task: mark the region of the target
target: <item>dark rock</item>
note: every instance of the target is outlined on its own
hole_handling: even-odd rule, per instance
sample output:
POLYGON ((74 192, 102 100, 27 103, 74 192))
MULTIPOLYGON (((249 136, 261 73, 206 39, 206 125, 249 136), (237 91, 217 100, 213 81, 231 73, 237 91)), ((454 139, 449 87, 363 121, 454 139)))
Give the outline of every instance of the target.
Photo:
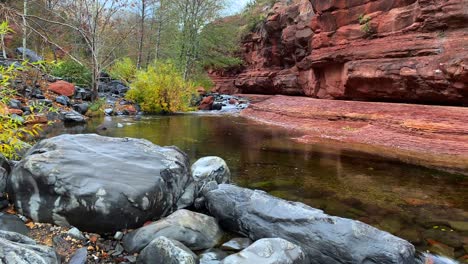
POLYGON ((47 99, 37 99, 39 100, 35 100, 33 103, 33 104, 37 104, 46 106, 50 107, 53 106, 53 102, 51 100, 47 99))
POLYGON ((210 249, 203 252, 203 253, 199 255, 199 264, 220 264, 223 259, 228 255, 227 253, 219 249, 210 249))
POLYGON ((88 253, 87 248, 84 247, 77 250, 76 251, 71 258, 69 262, 69 264, 86 264, 87 262, 87 257, 88 253))
POLYGON ((17 109, 21 109, 21 101, 14 99, 10 99, 8 103, 8 107, 10 108, 17 109))
POLYGON ((64 135, 44 140, 34 146, 14 169, 9 180, 10 193, 18 211, 37 222, 52 223, 63 226, 74 226, 83 231, 98 232, 104 233, 139 227, 151 219, 158 219, 168 214, 173 210, 189 179, 188 162, 187 156, 175 147, 161 147, 140 139, 103 137, 93 134, 64 135))
POLYGON ((60 104, 66 106, 70 105, 70 99, 66 96, 62 95, 55 97, 55 101, 60 104))
POLYGON ((251 190, 230 185, 222 184, 216 189, 205 194, 208 211, 228 230, 247 236, 254 240, 271 237, 279 237, 301 246, 310 260, 317 264, 350 263, 402 263, 413 263, 415 250, 413 245, 402 239, 358 221, 326 215, 323 211, 313 208, 301 203, 291 202, 271 196, 264 192, 251 190))
POLYGON ((4 231, 13 232, 19 233, 26 236, 29 234, 29 230, 21 219, 15 215, 8 214, 0 212, 0 230, 4 231))
POLYGON ((77 112, 83 115, 87 112, 89 108, 89 104, 87 103, 82 103, 78 104, 75 104, 73 105, 73 109, 77 112))
POLYGON ((224 106, 220 103, 214 103, 212 106, 212 110, 218 110, 218 111, 222 109, 223 107, 224 106))
POLYGON ((223 244, 222 243, 221 249, 231 251, 240 251, 248 247, 252 244, 252 241, 248 238, 233 238, 227 242, 223 244))
POLYGON ((198 264, 197 256, 189 249, 181 243, 175 240, 170 239, 163 236, 160 236, 151 241, 141 252, 138 257, 137 263, 146 264, 198 264))
POLYGON ((41 99, 41 100, 45 99, 45 96, 41 94, 36 94, 33 96, 37 99, 41 99))
POLYGON ((43 58, 33 51, 29 49, 21 47, 17 47, 15 51, 19 56, 23 56, 22 55, 24 51, 27 60, 32 63, 32 62, 36 62, 44 60, 43 58))
POLYGON ((92 96, 92 92, 90 90, 79 87, 76 87, 75 92, 74 98, 77 99, 79 99, 87 101, 91 100, 92 96))
POLYGON ((155 238, 159 236, 162 236, 179 241, 188 247, 193 250, 200 250, 214 247, 220 240, 222 236, 222 232, 216 220, 212 217, 182 209, 175 212, 166 218, 140 228, 124 236, 123 245, 127 252, 134 253, 139 252, 155 238))
POLYGON ((16 114, 12 114, 11 116, 10 114, 10 118, 15 121, 15 122, 20 124, 24 124, 25 121, 24 118, 16 114))
POLYGON ((296 264, 306 264, 310 263, 302 249, 298 246, 290 242, 280 238, 265 238, 257 241, 247 248, 236 254, 229 256, 223 260, 222 264, 250 264, 254 263, 269 264, 285 263, 296 264))
POLYGON ((11 172, 11 168, 10 164, 6 158, 0 153, 0 167, 6 170, 7 173, 10 173, 11 172))
POLYGON ((70 110, 72 111, 66 111, 62 112, 63 117, 63 121, 66 123, 84 123, 86 122, 86 118, 81 114, 78 112, 74 110, 70 110))
POLYGON ((0 231, 0 262, 6 264, 37 264, 41 263, 54 264, 59 264, 60 260, 57 255, 55 251, 51 248, 45 246, 37 245, 35 241, 23 235, 14 232, 0 231))
POLYGON ((55 236, 52 238, 53 246, 58 255, 61 256, 61 257, 63 261, 66 257, 67 256, 72 253, 72 247, 71 242, 68 241, 63 238, 64 237, 59 236, 55 236))

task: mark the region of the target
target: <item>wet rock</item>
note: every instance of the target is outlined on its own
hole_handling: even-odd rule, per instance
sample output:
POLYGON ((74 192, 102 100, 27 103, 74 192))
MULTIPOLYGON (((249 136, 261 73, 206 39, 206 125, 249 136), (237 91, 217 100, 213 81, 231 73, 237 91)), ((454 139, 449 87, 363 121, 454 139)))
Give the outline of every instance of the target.
POLYGON ((198 108, 200 110, 212 110, 213 103, 215 102, 214 96, 206 96, 208 97, 204 97, 198 108))
POLYGON ((70 100, 67 96, 61 95, 62 96, 57 96, 55 99, 56 102, 62 105, 66 106, 70 105, 70 100))
POLYGON ((233 238, 227 242, 223 244, 222 243, 221 249, 231 251, 240 251, 246 248, 252 244, 252 241, 248 238, 233 238))
POLYGON ((63 117, 63 121, 66 123, 84 123, 86 122, 86 118, 81 114, 76 111, 72 110, 70 111, 62 112, 63 117))
POLYGON ((460 264, 455 261, 447 258, 445 257, 428 254, 423 254, 421 258, 420 264, 421 263, 428 264, 460 264))
POLYGON ((0 167, 0 195, 6 193, 7 185, 8 172, 4 169, 5 168, 0 167))
POLYGON ((87 257, 88 253, 87 248, 84 247, 79 249, 74 253, 69 262, 69 264, 86 264, 87 262, 87 257))
POLYGON ((444 256, 452 258, 456 257, 455 256, 454 252, 455 250, 455 249, 449 246, 442 243, 436 241, 430 240, 429 243, 430 245, 428 249, 431 252, 435 254, 444 256))
POLYGON ((223 259, 229 255, 225 252, 219 249, 210 249, 203 252, 203 253, 199 255, 199 264, 220 264, 223 259))
POLYGON ((196 161, 191 167, 191 172, 193 180, 187 187, 183 197, 179 200, 178 209, 186 208, 192 205, 194 201, 199 195, 199 193, 206 184, 212 181, 218 184, 225 183, 229 183, 231 179, 230 171, 225 161, 218 157, 212 156, 204 157, 196 161))
POLYGON ((115 111, 111 108, 108 108, 104 110, 104 112, 107 116, 111 116, 114 112, 115 111))
POLYGON ((300 247, 290 242, 280 238, 265 238, 257 241, 247 248, 236 254, 229 256, 222 261, 223 264, 248 264, 252 263, 273 264, 279 263, 302 264, 309 264, 306 255, 300 247))
POLYGON ((36 263, 59 264, 60 260, 57 255, 55 251, 51 248, 45 246, 37 245, 35 241, 29 238, 18 233, 2 231, 0 231, 0 262, 6 264, 31 264, 36 263))
POLYGON ((140 227, 148 220, 161 218, 173 210, 189 179, 189 168, 187 156, 175 147, 161 147, 140 139, 103 137, 93 134, 64 135, 44 140, 35 145, 14 169, 9 180, 10 193, 18 211, 37 222, 52 223, 63 226, 74 226, 83 231, 107 233, 124 229, 140 227))
POLYGON ((159 236, 162 236, 179 241, 188 247, 193 250, 200 250, 214 247, 222 237, 222 232, 216 220, 212 217, 182 209, 175 212, 166 218, 140 228, 124 236, 123 244, 126 251, 132 253, 139 252, 155 238, 159 236))
POLYGON ((212 110, 216 110, 218 111, 222 109, 223 107, 224 106, 220 103, 214 103, 212 106, 212 110))
POLYGON ((52 83, 50 83, 48 89, 59 95, 62 95, 70 97, 74 95, 75 93, 75 86, 72 84, 63 80, 52 83))
POLYGON ((138 257, 137 263, 146 264, 198 264, 197 256, 189 249, 181 243, 175 240, 170 239, 163 236, 160 236, 151 241, 141 252, 138 257))
POLYGON ((390 263, 413 263, 415 250, 414 246, 402 239, 358 221, 337 217, 330 216, 319 210, 300 203, 291 202, 271 196, 264 192, 251 190, 231 185, 222 184, 216 189, 205 194, 207 207, 209 211, 227 230, 248 236, 254 240, 271 237, 279 237, 287 240, 302 247, 308 258, 318 264, 349 263, 371 263, 376 261, 383 264, 390 263))
POLYGON ((462 244, 463 238, 461 235, 456 232, 449 232, 449 227, 445 227, 440 226, 439 228, 435 229, 434 228, 427 230, 423 232, 423 236, 426 240, 431 241, 438 241, 442 243, 455 248, 462 247, 463 243, 462 244))
POLYGON ((78 104, 75 104, 73 105, 73 109, 77 112, 83 115, 87 112, 89 108, 89 104, 87 103, 82 103, 78 104))
POLYGON ((29 234, 29 230, 21 219, 15 215, 8 214, 0 212, 0 230, 4 231, 15 232, 26 236, 29 234))

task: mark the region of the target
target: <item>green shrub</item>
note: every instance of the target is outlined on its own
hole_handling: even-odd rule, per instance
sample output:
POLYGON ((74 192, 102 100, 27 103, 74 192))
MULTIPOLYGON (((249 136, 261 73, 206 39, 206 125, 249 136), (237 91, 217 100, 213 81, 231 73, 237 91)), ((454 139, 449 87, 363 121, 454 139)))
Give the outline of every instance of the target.
POLYGON ((138 70, 127 94, 127 98, 136 102, 140 105, 142 110, 149 113, 170 113, 190 110, 190 100, 194 91, 194 85, 190 82, 184 80, 181 73, 177 69, 173 62, 168 61, 164 62, 156 62, 151 65, 145 70, 138 70))
POLYGON ((134 79, 136 72, 136 68, 137 70, 136 64, 129 58, 124 58, 114 63, 109 72, 110 76, 114 79, 118 79, 125 82, 127 84, 128 84, 134 79))
POLYGON ((57 63, 53 68, 51 72, 52 75, 62 78, 67 81, 79 86, 84 87, 90 87, 92 83, 92 75, 91 71, 87 67, 80 64, 72 60, 66 60, 57 63))
POLYGON ((361 26, 361 31, 362 31, 368 35, 372 34, 373 29, 372 28, 370 22, 371 24, 371 17, 367 17, 362 14, 361 14, 358 19, 359 23, 361 26))
MULTIPOLYGON (((16 90, 10 87, 10 80, 15 77, 16 73, 13 67, 7 67, 0 66, 0 140, 0 153, 8 159, 19 159, 18 153, 28 145, 23 140, 29 137, 34 137, 39 135, 40 127, 38 124, 28 127, 23 125, 22 121, 18 118, 11 116, 8 112, 7 104, 16 94, 16 90)), ((35 118, 31 114, 26 121, 35 118)))

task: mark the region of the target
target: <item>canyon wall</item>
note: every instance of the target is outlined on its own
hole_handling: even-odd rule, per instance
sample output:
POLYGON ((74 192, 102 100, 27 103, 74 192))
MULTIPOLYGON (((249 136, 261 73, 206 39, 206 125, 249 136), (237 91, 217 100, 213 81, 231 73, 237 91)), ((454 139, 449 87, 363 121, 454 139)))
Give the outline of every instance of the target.
POLYGON ((243 39, 242 50, 245 63, 245 70, 231 74, 211 72, 217 89, 224 92, 296 95, 302 95, 316 98, 439 104, 468 105, 468 0, 303 0, 290 4, 284 2, 276 3, 270 11, 263 27, 256 32, 252 32, 243 39))

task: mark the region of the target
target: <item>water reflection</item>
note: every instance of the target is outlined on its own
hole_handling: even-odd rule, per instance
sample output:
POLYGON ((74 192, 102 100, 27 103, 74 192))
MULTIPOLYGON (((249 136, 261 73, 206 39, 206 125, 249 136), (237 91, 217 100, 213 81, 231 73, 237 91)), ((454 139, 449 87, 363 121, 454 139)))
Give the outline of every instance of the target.
POLYGON ((64 133, 96 133, 107 136, 145 138, 159 145, 175 145, 187 153, 193 161, 203 156, 214 155, 222 157, 226 160, 230 167, 236 183, 243 186, 265 190, 276 196, 302 202, 323 210, 330 214, 360 220, 402 237, 414 243, 420 250, 429 249, 457 258, 467 254, 468 236, 467 224, 468 220, 467 188, 468 182, 466 177, 404 164, 354 152, 342 150, 339 146, 331 145, 326 147, 296 143, 289 138, 299 135, 280 129, 258 124, 240 117, 223 116, 178 115, 180 116, 169 116, 143 117, 140 121, 133 118, 107 118, 103 120, 96 120, 88 125, 54 129, 48 136, 64 133))

